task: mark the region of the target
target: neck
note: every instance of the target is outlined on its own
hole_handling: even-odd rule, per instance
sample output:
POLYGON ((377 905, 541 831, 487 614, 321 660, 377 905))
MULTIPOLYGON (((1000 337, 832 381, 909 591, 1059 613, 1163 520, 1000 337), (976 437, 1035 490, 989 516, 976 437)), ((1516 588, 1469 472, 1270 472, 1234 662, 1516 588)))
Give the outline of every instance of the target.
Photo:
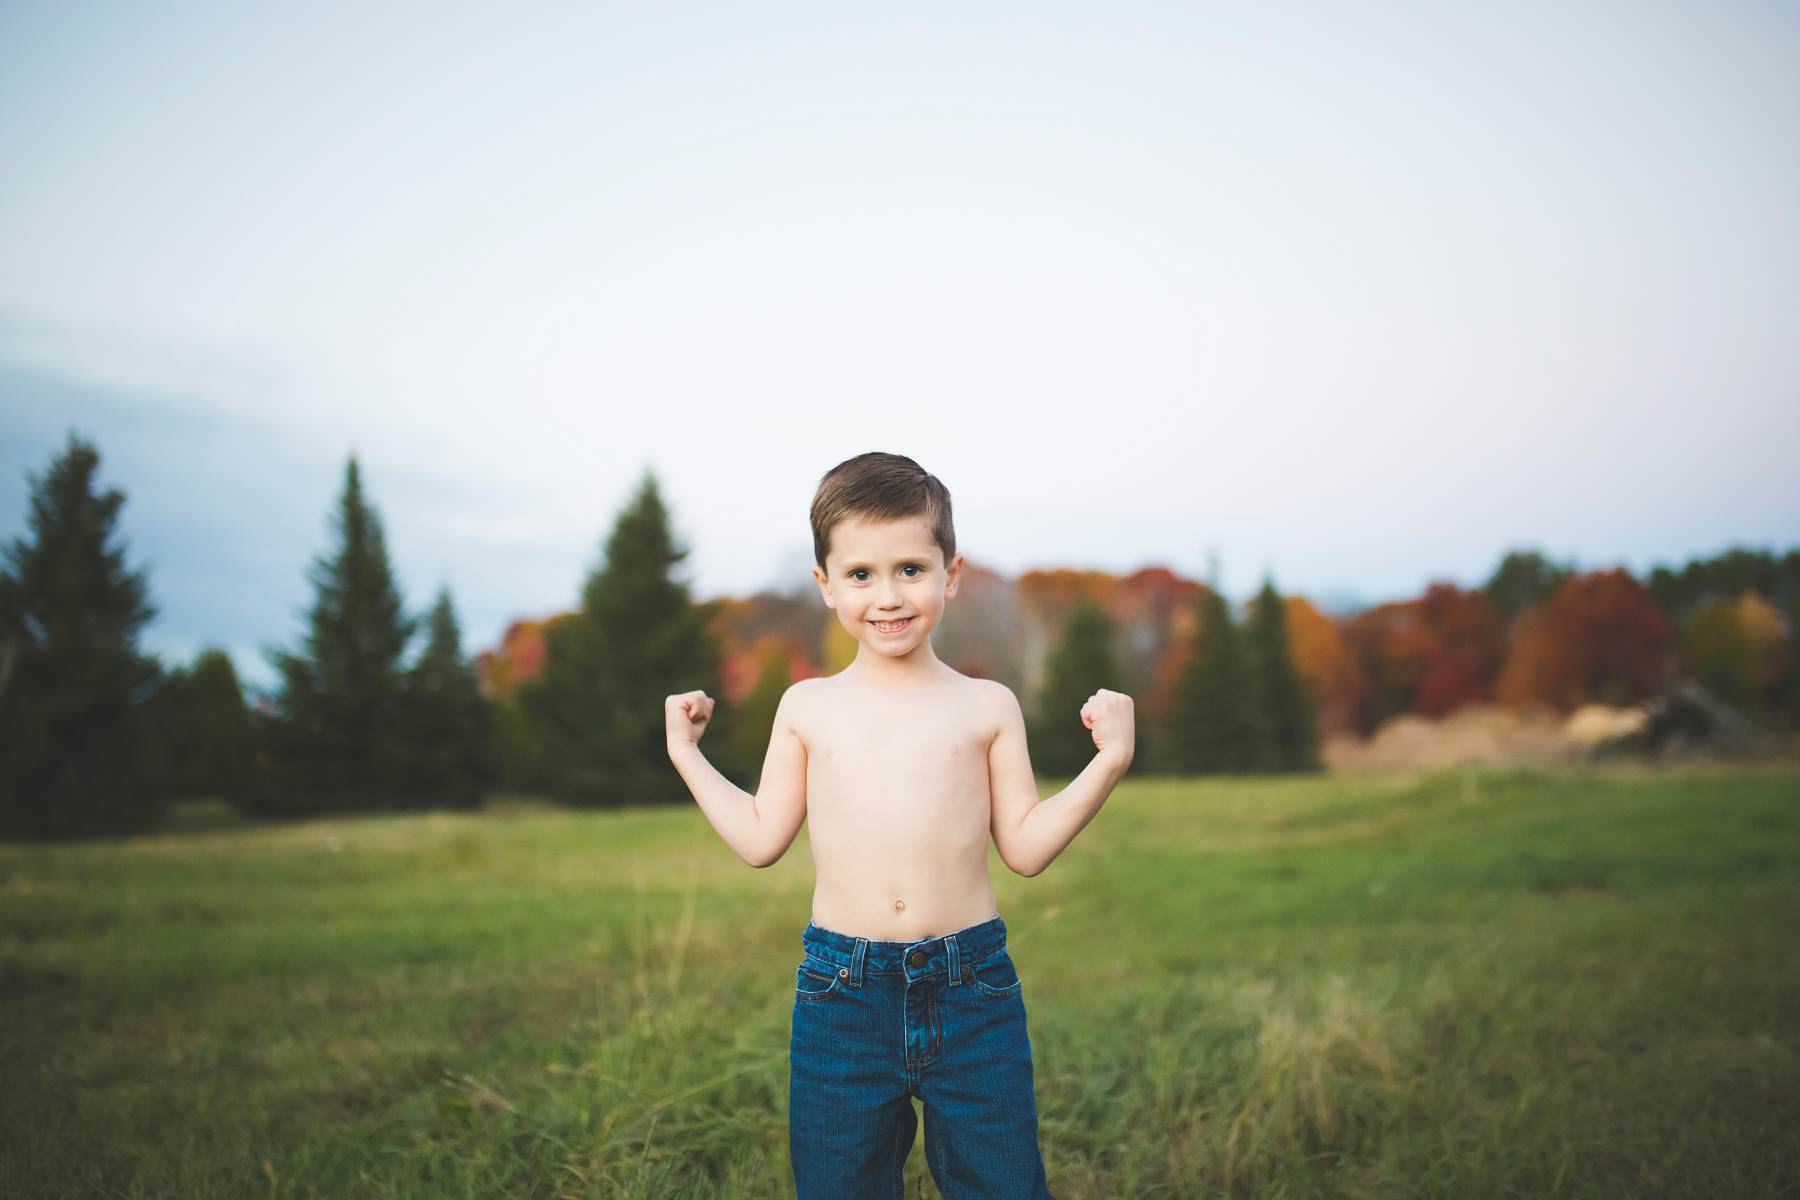
POLYGON ((862 645, 848 670, 858 678, 881 683, 900 683, 916 681, 939 671, 943 665, 936 654, 928 637, 905 655, 897 657, 882 654, 862 645))

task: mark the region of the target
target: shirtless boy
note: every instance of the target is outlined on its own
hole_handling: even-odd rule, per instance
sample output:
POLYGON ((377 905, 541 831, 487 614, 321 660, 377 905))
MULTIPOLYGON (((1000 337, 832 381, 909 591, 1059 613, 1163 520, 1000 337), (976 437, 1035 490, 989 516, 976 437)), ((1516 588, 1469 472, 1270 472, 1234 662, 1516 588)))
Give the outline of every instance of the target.
POLYGON ((1039 801, 1017 697, 1002 683, 964 676, 936 658, 930 639, 958 585, 964 557, 956 551, 948 490, 909 457, 875 452, 852 458, 825 473, 811 506, 816 578, 824 602, 859 645, 854 662, 835 675, 796 682, 780 700, 757 793, 753 797, 724 778, 697 749, 716 702, 699 690, 668 696, 665 705, 669 756, 714 828, 741 859, 758 868, 777 862, 807 821, 817 879, 796 978, 790 1052, 790 1153, 799 1200, 901 1196, 903 1166, 915 1138, 914 1095, 923 1102, 927 1167, 945 1200, 968 1197, 1049 1198, 1040 1150, 1025 1006, 988 872, 987 839, 1017 875, 1040 875, 1096 813, 1133 760, 1135 731, 1131 697, 1102 688, 1074 715, 1092 732, 1097 754, 1065 790, 1039 801))

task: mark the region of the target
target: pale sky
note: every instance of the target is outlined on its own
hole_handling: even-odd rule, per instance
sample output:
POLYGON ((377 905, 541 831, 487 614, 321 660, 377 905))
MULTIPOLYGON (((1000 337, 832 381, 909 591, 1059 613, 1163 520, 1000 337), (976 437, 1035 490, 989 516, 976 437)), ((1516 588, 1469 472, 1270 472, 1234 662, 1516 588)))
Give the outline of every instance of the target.
POLYGON ((470 651, 494 644, 509 619, 569 608, 614 516, 646 466, 659 475, 700 597, 806 584, 809 498, 824 469, 869 448, 909 453, 952 488, 961 550, 994 568, 1167 566, 1199 578, 1216 551, 1226 592, 1241 598, 1270 570, 1283 591, 1368 601, 1417 594, 1434 578, 1478 584, 1509 546, 1636 571, 1741 544, 1786 550, 1800 534, 1800 7, 1791 4, 742 6, 0 5, 0 537, 24 530, 26 470, 42 470, 72 426, 100 443, 103 481, 128 492, 123 531, 162 611, 145 644, 174 658, 220 642, 253 681, 271 677, 257 647, 294 644, 346 454, 357 450, 411 607, 450 583, 470 651))

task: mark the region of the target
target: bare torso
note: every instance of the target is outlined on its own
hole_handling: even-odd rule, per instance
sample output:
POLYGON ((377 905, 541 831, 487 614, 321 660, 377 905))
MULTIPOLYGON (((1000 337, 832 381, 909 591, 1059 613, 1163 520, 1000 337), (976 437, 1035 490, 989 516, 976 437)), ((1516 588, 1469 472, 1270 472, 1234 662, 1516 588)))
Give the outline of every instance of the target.
POLYGON ((989 747, 999 728, 988 685, 946 668, 914 687, 874 688, 835 675, 810 682, 795 715, 795 727, 807 751, 807 829, 816 875, 811 919, 822 927, 875 940, 911 941, 952 932, 999 915, 987 864, 990 835, 989 747))

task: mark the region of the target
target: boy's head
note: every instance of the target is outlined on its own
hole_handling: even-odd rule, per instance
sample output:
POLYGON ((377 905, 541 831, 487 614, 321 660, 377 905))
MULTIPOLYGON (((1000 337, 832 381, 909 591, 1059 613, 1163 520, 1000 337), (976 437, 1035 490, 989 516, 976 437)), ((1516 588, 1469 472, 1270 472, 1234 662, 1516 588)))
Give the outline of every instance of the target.
POLYGON ((950 493, 943 483, 906 456, 872 451, 842 462, 823 475, 810 509, 816 564, 814 574, 824 600, 855 639, 879 653, 899 657, 924 644, 941 617, 945 601, 955 593, 963 561, 955 549, 950 493), (906 624, 889 633, 890 620, 906 624))

